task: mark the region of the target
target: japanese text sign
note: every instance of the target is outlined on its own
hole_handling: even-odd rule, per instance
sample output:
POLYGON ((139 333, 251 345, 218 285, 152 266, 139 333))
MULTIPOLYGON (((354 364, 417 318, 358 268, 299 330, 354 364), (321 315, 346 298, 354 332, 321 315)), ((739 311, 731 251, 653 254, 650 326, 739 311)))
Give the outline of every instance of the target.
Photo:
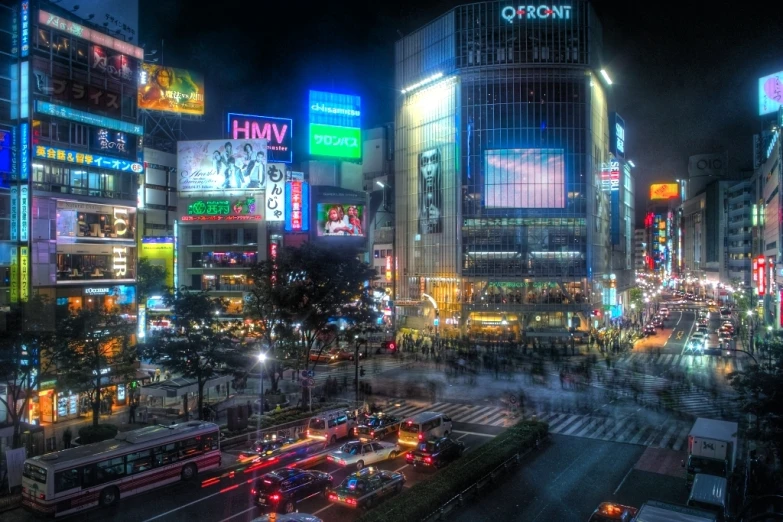
POLYGON ((34 156, 38 158, 53 160, 74 164, 127 172, 139 173, 143 172, 143 167, 140 163, 80 152, 52 147, 38 145, 34 147, 34 156))

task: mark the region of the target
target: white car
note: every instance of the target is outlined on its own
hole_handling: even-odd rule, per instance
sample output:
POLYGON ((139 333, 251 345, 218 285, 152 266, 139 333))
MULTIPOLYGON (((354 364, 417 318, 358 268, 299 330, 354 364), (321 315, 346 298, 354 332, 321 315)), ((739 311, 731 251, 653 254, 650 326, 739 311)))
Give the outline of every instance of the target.
POLYGON ((329 453, 327 460, 344 467, 351 466, 355 466, 358 471, 368 465, 374 464, 383 460, 392 459, 396 458, 400 454, 400 449, 398 445, 394 443, 384 442, 367 442, 353 441, 345 444, 336 451, 329 453))

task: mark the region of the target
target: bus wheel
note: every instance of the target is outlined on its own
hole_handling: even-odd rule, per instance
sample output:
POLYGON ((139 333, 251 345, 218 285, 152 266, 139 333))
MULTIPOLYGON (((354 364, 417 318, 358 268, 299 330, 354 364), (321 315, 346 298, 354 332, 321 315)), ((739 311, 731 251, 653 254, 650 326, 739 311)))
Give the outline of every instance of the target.
POLYGON ((182 468, 181 475, 181 479, 184 481, 189 481, 195 478, 197 473, 197 467, 193 464, 188 464, 182 468))
POLYGON ((119 490, 115 487, 110 487, 103 489, 100 495, 100 505, 103 507, 109 507, 114 505, 118 502, 119 498, 119 490))

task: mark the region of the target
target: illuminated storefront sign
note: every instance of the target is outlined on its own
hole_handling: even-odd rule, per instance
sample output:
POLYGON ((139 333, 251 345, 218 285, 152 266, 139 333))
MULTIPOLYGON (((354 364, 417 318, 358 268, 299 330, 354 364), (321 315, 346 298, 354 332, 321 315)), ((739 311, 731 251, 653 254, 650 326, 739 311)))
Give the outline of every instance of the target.
POLYGON ((265 217, 268 222, 277 222, 284 221, 284 211, 285 181, 286 177, 285 173, 287 169, 286 165, 281 163, 270 163, 267 167, 267 175, 265 199, 265 209, 264 213, 265 217))
POLYGON ((25 246, 20 247, 19 264, 19 269, 20 275, 19 279, 20 287, 19 299, 23 302, 27 302, 29 297, 29 248, 25 246))
POLYGON ((222 215, 201 215, 199 216, 181 216, 181 221, 186 222, 206 222, 217 221, 240 222, 261 221, 263 218, 259 215, 230 215, 226 216, 222 215))
POLYGON ((759 296, 763 296, 766 292, 766 264, 764 256, 759 256, 754 264, 757 271, 756 278, 758 294, 759 296))
POLYGON ((256 203, 255 198, 241 198, 234 201, 230 200, 198 200, 188 205, 188 215, 195 216, 221 216, 254 214, 256 209, 256 203))
POLYGON ((619 190, 620 178, 619 161, 611 161, 611 162, 602 164, 601 182, 603 191, 610 192, 608 191, 614 192, 619 190))
POLYGON ((19 265, 18 252, 16 247, 12 246, 10 250, 10 303, 17 303, 19 300, 19 282, 18 277, 19 265))
POLYGON ((758 82, 759 114, 761 116, 776 112, 783 104, 783 72, 779 72, 774 74, 760 78, 758 82))
POLYGON ((98 288, 86 288, 85 291, 84 291, 86 295, 107 295, 111 292, 111 288, 109 287, 100 287, 98 288))
POLYGON ((59 105, 44 101, 35 101, 35 112, 81 123, 138 135, 143 135, 143 126, 122 121, 59 105))
POLYGON ((29 238, 29 187, 25 185, 20 186, 19 209, 19 241, 23 242, 27 242, 29 238))
POLYGON ((53 28, 62 31, 79 38, 113 49, 122 53, 130 55, 140 60, 144 58, 144 52, 142 48, 134 46, 125 42, 90 29, 40 9, 39 11, 39 24, 53 28))
POLYGON ((267 140, 267 162, 273 162, 292 163, 292 119, 233 113, 228 113, 228 137, 235 140, 246 139, 254 140, 261 139, 267 140))
POLYGON ((610 148, 612 153, 617 157, 622 159, 625 158, 625 150, 624 146, 625 138, 625 127, 624 120, 616 113, 612 113, 612 117, 614 125, 611 134, 610 139, 611 146, 610 148))
POLYGON ((130 172, 139 173, 143 172, 143 167, 140 163, 80 152, 52 147, 37 145, 35 148, 35 157, 80 165, 89 166, 126 172, 130 172))
POLYGON ((113 270, 116 277, 121 278, 125 278, 127 271, 127 247, 114 246, 113 249, 113 270))
POLYGON ((679 187, 678 183, 663 183, 659 184, 650 184, 650 200, 674 199, 679 197, 679 187))
POLYGON ((29 129, 29 124, 25 122, 20 124, 20 130, 19 134, 20 138, 20 162, 19 160, 20 169, 19 176, 21 181, 27 181, 29 177, 30 164, 29 151, 30 142, 29 129))
POLYGON ((539 6, 530 5, 526 6, 522 5, 517 7, 511 6, 506 6, 501 9, 501 17, 511 24, 515 19, 520 20, 524 19, 529 20, 541 20, 546 19, 563 20, 567 20, 571 19, 571 10, 571 5, 559 6, 537 5, 539 6))
POLYGON ((335 126, 319 124, 311 124, 310 129, 309 144, 310 154, 314 155, 357 159, 361 157, 361 128, 356 128, 335 126))
POLYGON ((20 37, 21 57, 23 58, 29 56, 29 33, 30 29, 29 10, 29 1, 23 1, 21 4, 20 13, 21 33, 20 37))
POLYGON ((11 235, 11 241, 18 241, 19 215, 19 188, 13 185, 10 189, 10 205, 11 227, 10 237, 11 235))
POLYGON ((309 184, 302 181, 293 181, 286 183, 285 190, 285 230, 289 232, 304 232, 309 231, 309 184))
POLYGON ((386 262, 385 269, 385 273, 386 281, 391 281, 392 277, 392 260, 391 256, 387 256, 385 262, 386 262))

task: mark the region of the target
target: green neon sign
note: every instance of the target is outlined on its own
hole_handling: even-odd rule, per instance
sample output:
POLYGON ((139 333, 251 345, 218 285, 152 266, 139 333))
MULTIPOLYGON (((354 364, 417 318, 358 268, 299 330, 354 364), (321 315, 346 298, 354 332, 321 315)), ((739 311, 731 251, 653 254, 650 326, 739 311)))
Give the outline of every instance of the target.
POLYGON ((345 127, 311 123, 309 134, 309 149, 311 155, 355 159, 361 158, 361 129, 354 127, 345 127))
POLYGON ((237 215, 252 214, 255 210, 255 198, 243 198, 235 201, 225 200, 198 200, 188 205, 188 215, 193 215, 197 216, 202 215, 208 216, 223 215, 237 215))

